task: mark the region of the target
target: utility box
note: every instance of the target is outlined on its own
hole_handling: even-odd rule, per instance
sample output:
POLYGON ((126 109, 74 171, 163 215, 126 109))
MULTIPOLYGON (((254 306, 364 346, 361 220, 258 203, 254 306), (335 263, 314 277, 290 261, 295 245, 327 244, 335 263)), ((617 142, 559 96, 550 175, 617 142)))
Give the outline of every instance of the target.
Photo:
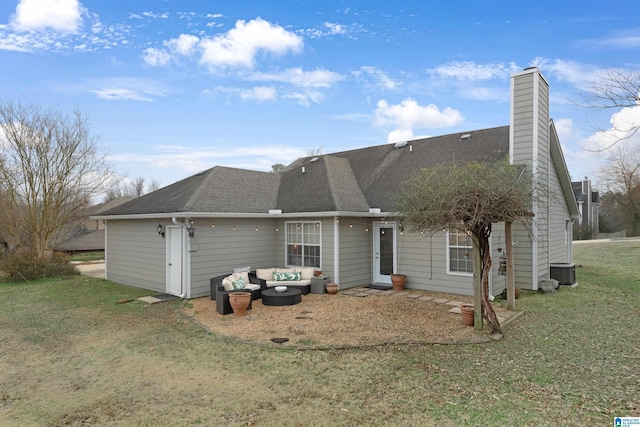
POLYGON ((572 286, 576 285, 575 263, 550 263, 550 277, 558 281, 559 285, 572 286))

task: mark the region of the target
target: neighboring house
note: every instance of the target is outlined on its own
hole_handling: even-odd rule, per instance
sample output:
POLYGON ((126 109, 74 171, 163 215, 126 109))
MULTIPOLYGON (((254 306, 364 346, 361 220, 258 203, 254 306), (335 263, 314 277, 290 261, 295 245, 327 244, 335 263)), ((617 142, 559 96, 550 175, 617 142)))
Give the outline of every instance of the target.
POLYGON ((134 199, 131 197, 119 197, 108 201, 87 207, 78 213, 76 221, 71 225, 71 229, 66 239, 54 246, 53 250, 57 252, 75 253, 80 252, 95 252, 104 251, 105 247, 105 224, 100 220, 90 218, 101 213, 134 199))
POLYGON ((582 238, 593 238, 599 233, 599 213, 598 209, 599 197, 599 193, 592 190, 591 181, 586 177, 581 181, 572 182, 572 187, 578 206, 579 214, 579 218, 574 224, 574 233, 582 238))
MULTIPOLYGON (((408 288, 472 295, 472 248, 468 236, 454 231, 447 231, 431 236, 410 233, 397 221, 394 209, 398 190, 414 171, 443 163, 492 162, 507 158, 512 163, 526 165, 533 173, 536 187, 546 189, 531 207, 535 216, 530 230, 515 222, 513 231, 516 287, 536 290, 541 281, 550 277, 550 263, 571 263, 572 221, 579 216, 569 176, 554 126, 548 115, 548 84, 536 68, 512 75, 511 125, 416 140, 398 144, 388 144, 298 159, 281 172, 262 172, 217 166, 95 216, 106 223, 106 278, 113 281, 188 298, 209 295, 209 278, 231 272, 234 267, 311 266, 320 269, 343 289, 365 284, 389 283, 392 272, 406 273, 408 288)), ((494 224, 491 242, 495 259, 504 243, 504 224, 494 224)), ((490 280, 491 294, 500 294, 505 287, 505 279, 494 267, 490 280)))

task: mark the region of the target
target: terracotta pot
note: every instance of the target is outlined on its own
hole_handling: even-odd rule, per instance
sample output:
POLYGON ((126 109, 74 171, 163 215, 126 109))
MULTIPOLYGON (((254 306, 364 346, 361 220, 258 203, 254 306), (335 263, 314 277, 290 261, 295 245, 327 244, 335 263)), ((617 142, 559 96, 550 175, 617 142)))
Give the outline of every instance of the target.
POLYGON ((328 294, 337 294, 338 290, 338 285, 335 283, 330 283, 326 284, 326 289, 328 294))
POLYGON ((233 310, 233 316, 242 316, 246 315, 247 309, 251 300, 251 292, 234 292, 229 294, 229 302, 233 310))
POLYGON ((520 288, 515 288, 515 289, 514 293, 515 299, 519 299, 521 291, 520 288))
POLYGON ((407 276, 403 274, 391 274, 391 279, 393 286, 394 291, 403 291, 407 276))
POLYGON ((462 321, 464 325, 469 326, 473 326, 474 324, 474 306, 471 304, 462 304, 460 307, 462 317, 462 321))
POLYGON ((315 270, 314 276, 317 277, 321 277, 322 275, 322 270, 315 270))

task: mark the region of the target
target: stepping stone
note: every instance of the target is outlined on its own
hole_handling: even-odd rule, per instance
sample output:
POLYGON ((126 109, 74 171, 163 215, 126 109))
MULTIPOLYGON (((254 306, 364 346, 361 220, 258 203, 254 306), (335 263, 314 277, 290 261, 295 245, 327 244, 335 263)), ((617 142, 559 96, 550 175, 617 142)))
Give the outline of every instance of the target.
POLYGON ((416 299, 420 297, 420 295, 418 294, 406 294, 408 295, 404 295, 408 298, 412 299, 416 299))
POLYGON ((508 319, 506 318, 501 316, 497 316, 498 321, 500 325, 504 324, 504 322, 508 319))
POLYGON ((418 298, 421 300, 430 301, 434 299, 434 297, 430 296, 422 296, 418 298))
POLYGON ((380 293, 380 295, 386 295, 384 296, 392 295, 396 292, 392 290, 385 290, 380 293))
POLYGON ((433 299, 432 302, 439 303, 445 303, 450 300, 449 299, 443 298, 435 298, 437 299, 433 299))
POLYGON ((158 303, 163 301, 162 299, 156 298, 152 296, 144 296, 146 297, 141 297, 137 299, 141 301, 149 304, 153 304, 158 303))
POLYGON ((352 296, 359 297, 366 297, 370 295, 369 293, 365 292, 360 292, 352 294, 352 296))
POLYGON ((365 291, 371 294, 381 293, 383 291, 379 289, 368 289, 365 291))
POLYGON ((457 314, 461 314, 461 310, 459 306, 455 307, 454 307, 449 310, 447 310, 451 313, 457 314))
POLYGON ((462 303, 464 302, 453 300, 451 300, 447 302, 444 304, 455 306, 459 306, 465 303, 462 303))

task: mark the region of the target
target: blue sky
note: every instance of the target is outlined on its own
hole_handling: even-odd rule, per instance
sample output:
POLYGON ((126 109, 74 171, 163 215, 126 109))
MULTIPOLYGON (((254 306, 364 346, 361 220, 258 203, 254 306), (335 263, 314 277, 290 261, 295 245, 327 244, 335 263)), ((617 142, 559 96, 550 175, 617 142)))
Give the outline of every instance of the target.
POLYGON ((89 115, 91 127, 121 175, 158 180, 163 186, 216 165, 269 171, 274 163, 288 163, 316 148, 326 153, 408 139, 507 125, 509 121, 509 74, 532 65, 538 66, 551 85, 551 117, 555 120, 572 179, 595 175, 607 155, 585 150, 609 144, 599 129, 610 129, 613 123, 640 123, 640 106, 620 111, 592 111, 577 106, 581 93, 610 68, 640 69, 640 3, 633 1, 413 1, 192 1, 4 0, 0 3, 0 97, 70 111, 76 107, 89 115))

